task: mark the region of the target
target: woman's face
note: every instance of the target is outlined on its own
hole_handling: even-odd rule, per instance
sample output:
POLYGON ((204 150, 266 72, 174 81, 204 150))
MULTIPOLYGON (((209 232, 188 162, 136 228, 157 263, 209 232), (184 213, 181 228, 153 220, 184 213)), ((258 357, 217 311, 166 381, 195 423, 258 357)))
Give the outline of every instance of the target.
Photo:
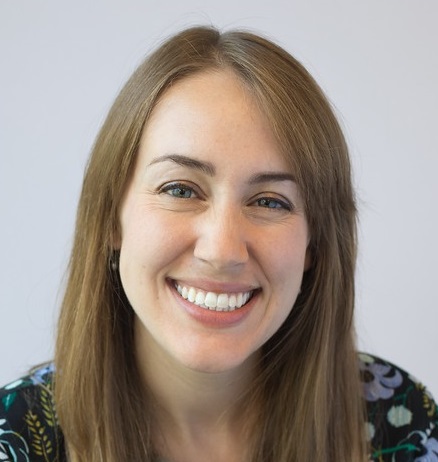
POLYGON ((232 370, 245 363, 277 330, 289 314, 299 292, 306 261, 309 232, 298 187, 280 152, 268 123, 253 98, 231 71, 200 73, 179 81, 166 92, 154 110, 142 136, 134 173, 121 206, 120 269, 122 284, 136 315, 136 341, 140 356, 152 351, 193 370, 212 372, 232 370))

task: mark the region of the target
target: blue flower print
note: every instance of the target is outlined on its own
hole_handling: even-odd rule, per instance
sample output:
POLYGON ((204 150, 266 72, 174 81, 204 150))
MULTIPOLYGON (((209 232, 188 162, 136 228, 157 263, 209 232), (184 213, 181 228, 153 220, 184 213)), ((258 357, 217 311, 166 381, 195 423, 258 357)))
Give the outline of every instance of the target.
POLYGON ((409 433, 407 437, 398 442, 397 445, 392 448, 394 452, 391 459, 391 462, 404 462, 408 461, 419 462, 438 462, 438 441, 434 432, 435 424, 431 423, 429 427, 425 431, 416 430, 409 433))
POLYGON ((53 363, 51 363, 47 365, 34 370, 30 376, 30 378, 33 384, 36 385, 44 384, 46 382, 45 378, 48 374, 53 373, 55 368, 53 363))
POLYGON ((360 357, 360 367, 362 378, 364 395, 366 400, 370 402, 374 402, 380 399, 390 399, 394 394, 394 389, 400 386, 403 381, 400 371, 390 365, 378 363, 370 356, 361 354, 360 357))
POLYGON ((421 456, 415 459, 414 462, 438 462, 438 440, 432 437, 428 438, 423 432, 423 437, 421 443, 424 448, 426 452, 421 456))

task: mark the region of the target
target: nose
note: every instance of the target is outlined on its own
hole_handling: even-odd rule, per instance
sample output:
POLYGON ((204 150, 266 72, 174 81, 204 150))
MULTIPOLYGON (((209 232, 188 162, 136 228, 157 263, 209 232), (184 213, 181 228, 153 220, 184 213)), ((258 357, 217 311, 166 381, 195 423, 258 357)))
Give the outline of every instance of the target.
POLYGON ((204 213, 197 226, 197 237, 194 252, 194 256, 218 270, 234 268, 238 267, 246 263, 249 257, 248 248, 248 231, 240 208, 236 207, 225 206, 218 208, 213 208, 204 213))

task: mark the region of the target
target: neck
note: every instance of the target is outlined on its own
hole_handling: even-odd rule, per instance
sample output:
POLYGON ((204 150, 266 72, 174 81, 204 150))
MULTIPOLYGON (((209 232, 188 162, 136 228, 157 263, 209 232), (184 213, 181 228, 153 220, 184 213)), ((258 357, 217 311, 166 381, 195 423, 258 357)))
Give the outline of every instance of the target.
POLYGON ((257 370, 258 358, 253 356, 233 370, 209 372, 197 370, 182 364, 168 354, 153 340, 142 335, 136 337, 137 357, 140 373, 146 388, 155 401, 154 416, 159 431, 156 437, 159 446, 169 446, 169 440, 177 447, 196 445, 199 451, 201 446, 210 447, 212 439, 230 446, 230 438, 240 440, 240 446, 245 439, 244 435, 248 424, 248 414, 245 408, 249 387, 253 380, 257 370))
POLYGON ((252 357, 235 369, 217 372, 210 372, 195 370, 180 363, 165 352, 154 342, 148 342, 145 346, 141 340, 137 345, 137 355, 140 373, 147 389, 151 392, 159 407, 172 419, 176 422, 180 421, 186 426, 192 420, 201 421, 218 421, 228 417, 232 418, 233 411, 238 411, 257 370, 257 357, 252 357))

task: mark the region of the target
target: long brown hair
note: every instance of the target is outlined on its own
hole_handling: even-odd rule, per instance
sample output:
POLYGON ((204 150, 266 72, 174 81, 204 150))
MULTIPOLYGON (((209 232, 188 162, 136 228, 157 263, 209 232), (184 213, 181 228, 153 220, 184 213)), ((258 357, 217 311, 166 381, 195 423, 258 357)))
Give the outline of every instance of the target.
POLYGON ((69 268, 69 276, 59 323, 55 362, 57 370, 55 400, 60 423, 72 461, 148 461, 155 457, 151 437, 151 418, 144 410, 147 406, 135 363, 133 337, 133 312, 110 265, 114 240, 119 233, 118 210, 133 166, 141 134, 159 97, 173 83, 195 73, 211 69, 231 68, 252 93, 267 116, 284 155, 293 170, 305 201, 305 211, 311 235, 310 248, 312 263, 303 280, 302 290, 288 318, 279 330, 263 347, 261 373, 254 385, 253 396, 262 397, 263 407, 253 434, 257 435, 250 450, 252 462, 330 461, 345 462, 365 460, 364 416, 353 328, 354 282, 356 251, 356 212, 347 146, 333 111, 321 90, 303 66, 280 47, 257 35, 238 31, 220 33, 212 28, 199 27, 186 30, 169 39, 141 64, 117 97, 98 136, 87 167, 78 209, 75 238, 69 268))

